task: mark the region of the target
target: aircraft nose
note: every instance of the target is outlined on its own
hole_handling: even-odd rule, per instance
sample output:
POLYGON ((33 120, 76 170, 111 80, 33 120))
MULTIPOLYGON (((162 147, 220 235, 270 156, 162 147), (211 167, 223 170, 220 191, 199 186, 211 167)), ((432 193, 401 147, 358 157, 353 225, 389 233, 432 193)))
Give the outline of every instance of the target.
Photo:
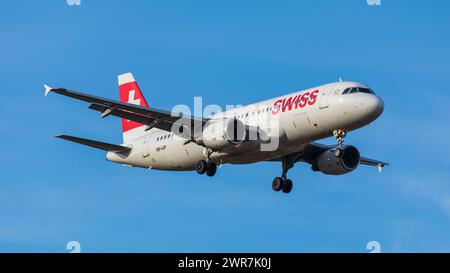
POLYGON ((384 104, 383 100, 379 97, 375 95, 370 96, 370 99, 367 99, 365 105, 366 105, 365 109, 368 116, 373 120, 377 118, 383 113, 384 109, 384 104))

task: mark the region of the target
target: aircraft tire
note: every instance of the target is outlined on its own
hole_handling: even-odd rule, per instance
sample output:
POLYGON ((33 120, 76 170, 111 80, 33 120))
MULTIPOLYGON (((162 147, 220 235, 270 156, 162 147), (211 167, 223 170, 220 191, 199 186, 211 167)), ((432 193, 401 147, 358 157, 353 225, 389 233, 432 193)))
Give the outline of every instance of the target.
POLYGON ((289 179, 287 179, 283 181, 282 186, 282 191, 287 194, 288 193, 290 193, 293 187, 293 182, 289 179))
POLYGON ((215 175, 217 170, 217 166, 216 163, 212 162, 209 162, 207 165, 206 171, 206 175, 210 177, 214 176, 215 175))
POLYGON ((272 185, 272 189, 277 192, 281 190, 282 188, 283 181, 281 177, 275 177, 273 180, 272 185))
POLYGON ((206 162, 207 161, 201 160, 199 161, 198 162, 196 168, 197 173, 202 175, 206 173, 204 172, 207 172, 207 168, 208 166, 206 162))

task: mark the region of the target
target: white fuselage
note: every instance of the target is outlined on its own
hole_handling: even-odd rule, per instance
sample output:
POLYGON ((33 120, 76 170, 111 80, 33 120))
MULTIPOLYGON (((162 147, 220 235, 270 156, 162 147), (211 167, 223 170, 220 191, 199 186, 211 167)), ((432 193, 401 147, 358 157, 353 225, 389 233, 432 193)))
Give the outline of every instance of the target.
MULTIPOLYGON (((227 149, 218 149, 211 153, 210 158, 218 164, 230 163, 237 164, 244 164, 270 160, 302 150, 308 143, 331 136, 333 131, 337 129, 354 130, 366 125, 373 121, 382 113, 384 105, 382 100, 373 93, 363 93, 341 94, 344 90, 350 87, 357 87, 368 88, 364 84, 353 82, 337 82, 308 89, 223 112, 208 117, 211 123, 229 118, 236 118, 248 126, 257 127, 273 140, 277 141, 276 149, 268 150, 261 149, 260 143, 251 141, 231 146, 227 149)), ((208 149, 194 142, 186 144, 186 140, 169 132, 154 128, 142 136, 124 145, 132 148, 131 152, 125 156, 111 152, 107 152, 107 159, 114 162, 132 166, 164 170, 195 170, 197 162, 206 158, 208 149)))

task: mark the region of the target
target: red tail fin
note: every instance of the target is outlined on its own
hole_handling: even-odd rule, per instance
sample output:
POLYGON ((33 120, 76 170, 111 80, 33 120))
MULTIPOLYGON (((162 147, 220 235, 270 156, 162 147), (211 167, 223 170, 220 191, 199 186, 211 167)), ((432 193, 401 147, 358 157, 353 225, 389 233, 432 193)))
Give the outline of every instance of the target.
MULTIPOLYGON (((132 74, 133 73, 126 73, 118 76, 118 80, 120 99, 121 102, 124 102, 138 105, 148 107, 148 105, 139 87, 132 74)), ((132 139, 136 138, 142 135, 145 131, 144 125, 130 120, 122 119, 122 127, 123 137, 124 143, 128 142, 132 139)))

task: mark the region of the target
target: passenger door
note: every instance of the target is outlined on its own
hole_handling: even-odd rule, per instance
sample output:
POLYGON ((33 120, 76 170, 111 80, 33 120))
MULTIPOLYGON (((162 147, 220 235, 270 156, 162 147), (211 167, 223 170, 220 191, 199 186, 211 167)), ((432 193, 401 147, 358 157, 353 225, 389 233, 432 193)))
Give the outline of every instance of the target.
POLYGON ((319 102, 319 109, 324 109, 329 107, 329 98, 331 91, 332 90, 328 87, 326 88, 324 88, 319 91, 319 98, 318 96, 319 102))
POLYGON ((144 140, 142 144, 142 152, 143 158, 145 158, 149 156, 150 154, 149 152, 148 141, 144 140))

